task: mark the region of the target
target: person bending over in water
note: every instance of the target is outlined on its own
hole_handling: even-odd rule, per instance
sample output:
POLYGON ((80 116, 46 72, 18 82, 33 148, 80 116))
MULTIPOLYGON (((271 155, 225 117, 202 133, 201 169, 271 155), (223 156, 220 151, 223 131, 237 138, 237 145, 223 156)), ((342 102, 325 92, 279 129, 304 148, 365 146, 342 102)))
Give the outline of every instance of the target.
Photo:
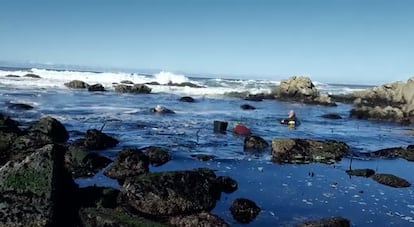
POLYGON ((290 126, 293 126, 298 125, 299 122, 294 111, 292 110, 291 109, 288 113, 288 118, 284 119, 281 119, 280 122, 282 124, 286 124, 290 126))

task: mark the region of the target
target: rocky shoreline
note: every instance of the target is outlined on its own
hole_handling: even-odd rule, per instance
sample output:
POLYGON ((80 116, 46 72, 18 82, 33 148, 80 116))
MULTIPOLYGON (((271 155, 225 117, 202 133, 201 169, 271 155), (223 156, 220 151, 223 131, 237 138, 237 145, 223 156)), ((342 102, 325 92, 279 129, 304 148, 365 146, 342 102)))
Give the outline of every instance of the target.
MULTIPOLYGON (((149 172, 149 166, 159 167, 172 159, 171 154, 162 147, 152 146, 141 148, 122 148, 122 142, 98 129, 88 129, 82 138, 70 142, 69 134, 62 123, 51 117, 44 117, 26 127, 20 126, 19 122, 0 113, 0 189, 1 194, 0 219, 1 226, 230 226, 223 218, 211 213, 223 193, 231 193, 239 189, 237 182, 229 176, 217 176, 214 170, 204 168, 158 172, 149 172), (104 169, 104 175, 118 181, 120 189, 93 186, 80 189, 73 180, 80 177, 91 177, 104 169), (120 148, 114 161, 105 156, 100 151, 115 147, 120 148)), ((414 80, 410 79, 407 83, 393 83, 342 97, 338 96, 334 97, 320 93, 308 77, 292 77, 282 81, 272 94, 254 94, 243 97, 247 100, 258 101, 267 98, 328 106, 335 106, 335 100, 353 100, 354 106, 349 115, 357 118, 412 123, 414 119, 414 80)), ((257 151, 265 153, 270 143, 272 160, 275 164, 306 163, 317 162, 328 164, 335 163, 344 157, 403 158, 409 161, 414 161, 414 146, 391 148, 360 154, 349 151, 349 146, 341 141, 294 138, 274 139, 269 143, 257 135, 246 135, 243 145, 245 152, 257 151)), ((255 202, 247 198, 236 198, 229 209, 235 221, 248 224, 260 215, 261 209, 255 202)), ((346 170, 349 175, 370 178, 378 183, 393 187, 410 187, 411 183, 404 179, 387 173, 377 173, 369 169, 353 169, 346 170)), ((133 84, 126 81, 115 85, 115 92, 128 93, 151 93, 151 88, 144 84, 133 84)), ((301 226, 350 226, 351 221, 340 217, 333 217, 311 222, 297 223, 301 226)), ((106 91, 101 85, 89 85, 81 81, 71 81, 65 86, 78 89, 87 89, 91 91, 106 91)), ((247 110, 255 109, 249 105, 240 108, 247 110)), ((185 97, 184 101, 195 101, 190 97, 185 97)))

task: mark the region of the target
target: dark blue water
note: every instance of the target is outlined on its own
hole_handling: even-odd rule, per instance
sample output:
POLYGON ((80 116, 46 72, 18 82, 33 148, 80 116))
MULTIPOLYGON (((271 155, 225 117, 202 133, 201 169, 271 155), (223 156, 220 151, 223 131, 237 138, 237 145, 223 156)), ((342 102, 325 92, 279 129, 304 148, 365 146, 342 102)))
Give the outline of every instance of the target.
MULTIPOLYGON (((232 125, 237 122, 247 125, 253 133, 262 137, 269 142, 275 138, 287 138, 336 139, 347 143, 354 151, 367 152, 390 147, 414 144, 414 137, 408 134, 412 128, 392 123, 371 122, 349 118, 350 105, 340 104, 336 107, 315 106, 271 100, 253 102, 221 96, 212 97, 195 95, 196 103, 185 103, 177 101, 181 96, 165 93, 158 93, 146 95, 136 95, 120 94, 112 92, 96 93, 63 89, 45 89, 41 88, 19 89, 3 86, 0 91, 0 107, 3 112, 26 124, 43 116, 50 115, 62 122, 71 133, 71 140, 77 139, 78 131, 83 132, 91 128, 100 128, 104 125, 104 132, 111 134, 121 141, 118 147, 102 152, 113 159, 122 146, 144 147, 150 145, 167 147, 173 155, 173 160, 163 166, 150 169, 154 171, 190 169, 198 167, 208 167, 216 170, 218 175, 231 176, 239 182, 239 189, 231 194, 223 194, 213 212, 223 218, 232 225, 238 226, 230 215, 229 206, 235 198, 244 197, 254 200, 262 209, 260 215, 248 226, 266 226, 291 225, 306 220, 337 215, 349 218, 354 226, 407 226, 414 223, 414 203, 412 187, 401 189, 390 188, 379 184, 370 179, 357 177, 349 178, 345 172, 349 164, 349 158, 333 165, 318 164, 300 165, 279 165, 271 162, 270 149, 259 155, 251 155, 243 152, 243 137, 235 135, 230 131, 232 125), (286 116, 290 109, 295 110, 302 123, 297 129, 291 129, 279 124, 278 119, 286 116), (18 111, 7 109, 5 105, 7 101, 31 103, 35 108, 29 111, 18 111), (213 134, 213 120, 229 121, 229 128, 227 134, 213 134), (173 115, 155 115, 148 110, 158 104, 172 109, 177 113, 173 115), (217 156, 213 161, 201 162, 191 157, 195 154, 207 154, 217 156), (344 119, 336 120, 324 119, 320 116, 327 113, 339 113, 344 119), (242 111, 239 106, 246 103, 254 106, 258 109, 251 111, 242 111), (308 174, 314 172, 313 178, 308 174)), ((353 168, 371 168, 383 173, 392 173, 414 183, 414 164, 401 159, 391 160, 375 159, 371 160, 353 160, 353 168)), ((81 186, 94 184, 118 187, 115 181, 109 179, 98 173, 93 179, 76 179, 81 186)))

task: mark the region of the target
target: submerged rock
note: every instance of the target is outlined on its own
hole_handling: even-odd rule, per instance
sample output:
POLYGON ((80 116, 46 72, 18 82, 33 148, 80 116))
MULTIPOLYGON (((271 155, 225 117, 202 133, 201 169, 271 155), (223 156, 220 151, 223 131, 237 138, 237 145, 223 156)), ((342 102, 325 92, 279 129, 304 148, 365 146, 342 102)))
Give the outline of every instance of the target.
POLYGON ((342 119, 342 118, 339 114, 333 113, 327 113, 329 114, 325 114, 321 116, 322 118, 331 119, 342 119))
POLYGON ((197 159, 197 160, 204 161, 208 161, 212 160, 216 158, 216 156, 212 155, 202 154, 198 154, 196 155, 191 155, 191 157, 193 157, 197 159))
POLYGON ((183 96, 185 97, 181 97, 179 100, 179 101, 184 102, 191 102, 189 103, 195 102, 195 99, 189 96, 183 96))
POLYGON ((382 184, 393 187, 398 188, 406 187, 410 187, 412 185, 408 181, 404 179, 391 174, 376 174, 372 176, 373 179, 379 183, 382 184))
POLYGON ((349 148, 345 143, 337 141, 332 140, 320 141, 322 140, 302 139, 272 139, 272 160, 276 162, 300 163, 315 162, 330 163, 336 161, 338 161, 345 155, 349 148))
POLYGON ((375 171, 371 169, 355 169, 353 170, 346 170, 346 173, 353 176, 357 176, 370 177, 375 174, 375 171))
POLYGON ((304 223, 299 225, 301 227, 348 227, 350 226, 350 222, 349 220, 342 217, 331 217, 329 218, 325 218, 318 220, 312 221, 308 221, 304 223))
POLYGON ((7 103, 7 107, 10 109, 24 111, 33 109, 34 107, 28 104, 20 103, 7 103))
POLYGON ((239 222, 242 223, 248 223, 255 219, 258 214, 260 213, 261 209, 261 208, 256 205, 256 203, 248 199, 244 198, 236 198, 238 199, 234 200, 230 208, 231 214, 232 214, 234 219, 239 222))
POLYGON ((255 107, 248 104, 244 104, 240 106, 241 109, 246 110, 255 110, 256 108, 255 107))

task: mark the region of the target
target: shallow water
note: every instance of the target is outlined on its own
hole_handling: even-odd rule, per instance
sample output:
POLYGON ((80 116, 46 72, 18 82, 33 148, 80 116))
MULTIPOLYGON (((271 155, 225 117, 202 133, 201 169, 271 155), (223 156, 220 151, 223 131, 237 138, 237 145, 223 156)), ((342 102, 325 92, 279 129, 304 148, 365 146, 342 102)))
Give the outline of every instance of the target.
MULTIPOLYGON (((345 158, 340 162, 333 165, 317 164, 300 165, 288 164, 281 165, 270 162, 270 149, 259 155, 246 154, 243 150, 243 137, 234 135, 230 130, 233 123, 240 122, 248 126, 254 134, 261 136, 269 142, 275 138, 293 138, 336 139, 347 143, 354 151, 367 152, 385 148, 414 144, 414 137, 406 133, 410 127, 392 123, 373 122, 348 118, 351 105, 341 104, 335 107, 316 106, 270 100, 259 102, 253 102, 222 96, 192 95, 196 100, 195 104, 179 102, 180 94, 161 92, 145 95, 118 94, 111 91, 93 93, 56 87, 30 87, 18 88, 4 85, 0 87, 0 107, 3 113, 11 116, 25 125, 45 115, 50 115, 63 123, 69 132, 73 141, 89 128, 97 128, 118 138, 121 142, 117 147, 101 152, 112 159, 123 146, 143 147, 150 145, 167 147, 173 155, 173 160, 163 166, 150 169, 154 171, 190 169, 200 167, 209 167, 216 170, 218 175, 232 176, 239 184, 239 189, 231 194, 223 194, 213 212, 223 218, 233 226, 238 226, 231 216, 229 208, 234 198, 245 197, 254 200, 263 210, 249 226, 260 226, 291 225, 306 220, 338 215, 349 218, 354 226, 403 226, 414 224, 414 203, 412 187, 397 189, 381 185, 368 178, 354 177, 350 178, 344 171, 349 168, 349 159, 345 158), (301 121, 301 125, 295 129, 290 129, 278 123, 278 119, 285 117, 289 109, 294 109, 301 121), (213 134, 213 120, 229 121, 227 134, 213 134), (177 113, 172 115, 163 115, 153 114, 148 110, 158 104, 172 109, 177 113), (26 103, 36 107, 32 110, 22 111, 7 109, 7 102, 26 103), (191 157, 195 154, 205 154, 214 155, 216 159, 204 163, 191 157), (336 121, 319 117, 327 113, 338 113, 344 118, 336 121), (257 110, 243 111, 239 106, 246 103, 255 106, 257 110)), ((372 168, 381 173, 392 173, 414 183, 414 164, 400 159, 390 160, 375 159, 371 160, 353 160, 353 168, 372 168)), ((94 178, 76 180, 82 186, 97 184, 107 186, 118 187, 116 182, 98 173, 94 178)))

